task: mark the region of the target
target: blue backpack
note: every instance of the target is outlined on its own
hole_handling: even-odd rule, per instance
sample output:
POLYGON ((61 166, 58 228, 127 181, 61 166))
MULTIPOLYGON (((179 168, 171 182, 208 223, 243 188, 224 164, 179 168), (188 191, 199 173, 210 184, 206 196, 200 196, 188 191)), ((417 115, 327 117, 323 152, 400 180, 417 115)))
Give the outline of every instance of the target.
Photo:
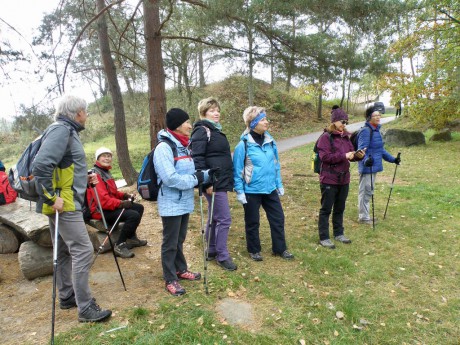
POLYGON ((373 133, 374 131, 368 127, 367 126, 363 126, 358 130, 352 133, 350 137, 350 140, 353 145, 355 151, 358 150, 358 141, 360 133, 367 127, 370 131, 370 144, 372 141, 373 133))
MULTIPOLYGON (((137 184, 137 189, 142 198, 146 200, 153 201, 157 201, 159 191, 162 183, 158 184, 158 178, 155 169, 153 161, 154 152, 156 147, 149 153, 145 157, 138 177, 137 184)), ((174 158, 176 158, 178 155, 177 148, 174 142, 167 138, 162 138, 157 145, 163 142, 167 143, 172 149, 174 158)), ((175 166, 177 161, 178 160, 174 159, 174 164, 175 166)))

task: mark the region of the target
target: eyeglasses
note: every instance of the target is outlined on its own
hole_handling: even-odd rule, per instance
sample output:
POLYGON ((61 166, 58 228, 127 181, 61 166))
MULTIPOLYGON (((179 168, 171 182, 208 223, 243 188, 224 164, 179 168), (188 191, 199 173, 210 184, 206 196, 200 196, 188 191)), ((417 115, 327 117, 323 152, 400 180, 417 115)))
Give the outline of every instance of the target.
POLYGON ((348 121, 346 120, 341 120, 340 122, 345 125, 348 125, 348 121))
POLYGON ((379 113, 375 113, 377 114, 372 114, 371 118, 372 117, 381 117, 381 114, 379 113))

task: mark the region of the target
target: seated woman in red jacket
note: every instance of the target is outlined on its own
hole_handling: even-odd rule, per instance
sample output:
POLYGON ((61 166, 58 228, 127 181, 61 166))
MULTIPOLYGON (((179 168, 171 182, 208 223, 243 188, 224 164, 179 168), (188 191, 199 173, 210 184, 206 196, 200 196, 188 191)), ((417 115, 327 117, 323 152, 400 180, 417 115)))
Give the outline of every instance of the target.
MULTIPOLYGON (((134 194, 125 193, 118 191, 114 180, 110 172, 112 160, 112 153, 110 149, 102 147, 95 152, 96 162, 93 168, 97 175, 99 182, 96 186, 96 188, 104 214, 105 219, 108 224, 112 224, 116 221, 123 209, 125 209, 119 221, 124 223, 118 240, 115 245, 115 254, 120 257, 125 258, 132 258, 135 254, 129 250, 134 247, 145 246, 148 242, 145 240, 140 240, 135 233, 142 218, 144 210, 143 205, 133 202, 134 198, 134 194)), ((92 219, 102 220, 102 218, 97 207, 97 200, 94 194, 93 188, 87 188, 87 199, 91 214, 92 219)))

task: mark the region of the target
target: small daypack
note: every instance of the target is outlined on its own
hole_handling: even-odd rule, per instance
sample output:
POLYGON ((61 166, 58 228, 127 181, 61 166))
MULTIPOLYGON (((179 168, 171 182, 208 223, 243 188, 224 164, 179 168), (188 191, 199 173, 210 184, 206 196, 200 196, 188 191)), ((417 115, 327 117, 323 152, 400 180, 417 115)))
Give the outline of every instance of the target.
POLYGON ((370 132, 370 143, 372 142, 373 130, 366 126, 363 126, 358 130, 352 133, 350 137, 350 140, 353 145, 355 151, 358 150, 358 146, 359 136, 360 134, 366 127, 369 128, 370 132))
MULTIPOLYGON (((34 160, 41 146, 43 136, 46 131, 29 144, 22 154, 16 165, 9 169, 9 177, 8 177, 11 187, 17 192, 19 197, 31 201, 38 201, 39 195, 36 189, 34 176, 32 174, 34 160)), ((73 130, 71 127, 70 130, 69 143, 72 137, 73 130)))
MULTIPOLYGON (((320 174, 322 162, 319 155, 319 151, 317 146, 319 139, 326 133, 323 133, 318 139, 315 144, 313 149, 312 158, 311 156, 312 164, 312 170, 316 173, 320 174)), ((333 144, 333 139, 332 134, 328 133, 331 146, 332 152, 335 152, 335 148, 333 144)))
MULTIPOLYGON (((159 191, 161 188, 161 184, 162 183, 158 184, 158 178, 155 169, 153 161, 154 153, 156 146, 149 154, 145 156, 138 178, 137 183, 137 189, 142 198, 146 200, 153 201, 157 201, 159 191)), ((174 160, 174 165, 176 165, 177 161, 176 159, 178 155, 177 148, 174 142, 169 139, 164 137, 158 142, 157 146, 162 142, 167 143, 171 148, 173 152, 174 160)))
POLYGON ((3 205, 8 204, 14 202, 17 196, 16 191, 14 191, 11 187, 9 183, 8 177, 4 171, 0 172, 0 205, 3 205))

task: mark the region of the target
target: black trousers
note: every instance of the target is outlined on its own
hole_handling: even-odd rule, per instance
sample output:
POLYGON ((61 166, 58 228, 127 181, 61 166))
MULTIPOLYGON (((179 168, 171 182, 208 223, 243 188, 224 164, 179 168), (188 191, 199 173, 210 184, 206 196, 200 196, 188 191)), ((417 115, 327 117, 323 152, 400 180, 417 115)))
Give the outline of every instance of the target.
MULTIPOLYGON (((124 226, 122 227, 120 235, 118 240, 116 244, 120 244, 124 242, 129 238, 131 238, 136 235, 136 230, 141 221, 143 215, 144 209, 143 204, 133 203, 131 208, 125 210, 121 216, 119 222, 124 222, 124 226)), ((108 225, 114 223, 122 211, 122 209, 117 209, 112 211, 108 211, 104 210, 104 216, 108 225)))
POLYGON ((245 213, 245 224, 247 248, 249 253, 259 253, 261 250, 261 246, 259 234, 260 222, 260 205, 264 209, 269 223, 272 242, 272 251, 276 254, 281 254, 287 249, 284 230, 285 220, 284 214, 280 200, 276 190, 275 190, 270 194, 246 194, 247 203, 243 205, 245 213))
POLYGON ((185 215, 162 217, 163 229, 163 239, 161 247, 161 256, 164 280, 167 281, 178 280, 177 272, 184 272, 187 268, 187 263, 183 251, 183 244, 186 237, 189 219, 189 214, 183 214, 185 215))
POLYGON ((319 214, 318 227, 320 240, 324 240, 329 239, 329 217, 332 211, 332 216, 333 232, 334 236, 344 235, 343 216, 345 209, 345 205, 349 190, 349 184, 343 185, 336 185, 320 184, 321 194, 321 208, 319 214))

